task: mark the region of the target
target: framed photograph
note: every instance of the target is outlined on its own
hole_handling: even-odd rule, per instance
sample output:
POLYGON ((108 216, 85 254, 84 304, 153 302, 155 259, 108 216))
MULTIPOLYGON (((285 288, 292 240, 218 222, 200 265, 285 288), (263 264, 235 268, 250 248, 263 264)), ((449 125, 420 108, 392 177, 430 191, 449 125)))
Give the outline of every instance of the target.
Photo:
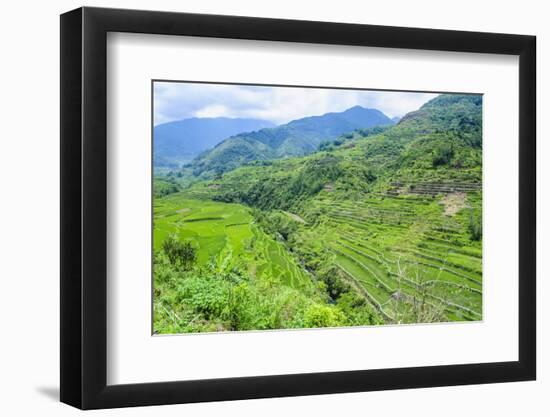
POLYGON ((61 15, 61 402, 86 409, 534 380, 536 375, 535 37, 527 36, 288 20, 94 8, 85 7, 61 15))

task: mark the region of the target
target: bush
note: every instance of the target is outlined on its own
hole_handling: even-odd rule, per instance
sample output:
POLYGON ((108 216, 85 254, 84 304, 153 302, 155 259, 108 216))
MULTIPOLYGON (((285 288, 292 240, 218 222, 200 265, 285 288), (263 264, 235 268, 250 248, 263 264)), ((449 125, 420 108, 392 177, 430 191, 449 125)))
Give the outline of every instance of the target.
POLYGON ((188 270, 192 268, 196 261, 197 256, 196 254, 196 250, 189 241, 182 242, 178 240, 176 235, 172 234, 163 241, 163 249, 167 256, 171 264, 179 269, 188 270))
POLYGON ((341 296, 338 300, 336 305, 346 316, 350 326, 363 325, 375 325, 384 323, 382 319, 376 313, 373 308, 369 306, 366 300, 355 292, 350 291, 343 294, 341 296))
POLYGON ((320 304, 311 304, 306 310, 304 316, 304 325, 309 328, 328 327, 334 327, 346 325, 346 318, 342 312, 338 308, 331 306, 320 304))
POLYGON ((185 279, 182 286, 178 288, 179 302, 183 302, 192 307, 195 312, 203 314, 206 319, 216 318, 220 317, 227 303, 228 297, 228 284, 209 275, 202 276, 190 276, 185 279))

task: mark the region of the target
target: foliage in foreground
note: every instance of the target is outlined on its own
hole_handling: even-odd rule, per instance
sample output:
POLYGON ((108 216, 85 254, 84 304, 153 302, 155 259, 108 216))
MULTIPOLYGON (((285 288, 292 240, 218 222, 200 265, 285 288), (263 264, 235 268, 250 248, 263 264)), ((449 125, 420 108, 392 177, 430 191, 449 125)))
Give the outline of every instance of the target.
POLYGON ((325 285, 319 282, 317 288, 307 291, 294 289, 275 279, 258 279, 243 271, 235 269, 221 272, 212 264, 185 271, 174 265, 162 250, 155 255, 155 267, 154 327, 156 333, 179 333, 242 330, 257 330, 328 327, 381 324, 368 305, 356 295, 348 290, 340 294, 336 302, 331 302, 325 295, 325 285))

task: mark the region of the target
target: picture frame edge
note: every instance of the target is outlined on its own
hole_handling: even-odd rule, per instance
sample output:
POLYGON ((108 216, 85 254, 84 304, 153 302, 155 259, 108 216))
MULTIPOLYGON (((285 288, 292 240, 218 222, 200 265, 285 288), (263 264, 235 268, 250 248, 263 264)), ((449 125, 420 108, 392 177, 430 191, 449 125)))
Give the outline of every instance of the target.
POLYGON ((535 380, 536 373, 536 36, 515 35, 306 21, 97 8, 83 7, 61 15, 60 71, 60 157, 61 161, 60 264, 60 401, 81 409, 107 408, 351 392, 535 380), (312 41, 311 35, 295 37, 305 25, 325 29, 319 43, 349 45, 338 41, 364 30, 376 38, 370 45, 367 36, 358 38, 362 46, 397 47, 400 33, 411 33, 401 48, 511 54, 520 56, 520 178, 519 353, 519 361, 475 364, 263 376, 108 386, 106 380, 107 353, 106 330, 107 177, 106 168, 106 35, 110 31, 134 32, 149 12, 154 14, 143 33, 150 33, 155 24, 163 34, 183 35, 183 27, 196 37, 208 30, 208 22, 220 28, 211 37, 222 37, 219 32, 233 26, 231 22, 248 22, 235 31, 226 32, 226 37, 243 36, 244 30, 252 28, 250 37, 260 33, 262 37, 292 42, 312 41), (173 24, 200 18, 202 27, 173 24), (452 49, 437 49, 447 41, 452 49), (388 40, 382 37, 393 31, 396 35, 388 40), (467 44, 480 36, 481 42, 467 44), (438 35, 436 41, 428 39, 434 34, 438 35), (322 42, 332 35, 332 42, 322 42))

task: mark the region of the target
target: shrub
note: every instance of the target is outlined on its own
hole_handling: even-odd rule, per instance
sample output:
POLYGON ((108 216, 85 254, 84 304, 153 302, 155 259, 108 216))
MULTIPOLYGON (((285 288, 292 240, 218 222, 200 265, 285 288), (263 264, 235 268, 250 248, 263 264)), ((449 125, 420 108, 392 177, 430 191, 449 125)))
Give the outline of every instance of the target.
POLYGON ((163 249, 167 256, 171 264, 179 269, 188 270, 192 268, 196 261, 197 256, 196 254, 196 250, 189 241, 182 242, 178 240, 176 234, 171 234, 163 241, 163 249))
POLYGON ((336 305, 346 316, 350 326, 363 325, 370 325, 383 324, 382 318, 378 316, 372 307, 371 308, 364 298, 354 292, 350 291, 343 294, 338 300, 336 305))
POLYGON ((309 306, 306 310, 304 316, 304 325, 309 328, 326 327, 334 327, 341 326, 346 324, 346 318, 342 312, 338 308, 331 306, 316 303, 309 306))

